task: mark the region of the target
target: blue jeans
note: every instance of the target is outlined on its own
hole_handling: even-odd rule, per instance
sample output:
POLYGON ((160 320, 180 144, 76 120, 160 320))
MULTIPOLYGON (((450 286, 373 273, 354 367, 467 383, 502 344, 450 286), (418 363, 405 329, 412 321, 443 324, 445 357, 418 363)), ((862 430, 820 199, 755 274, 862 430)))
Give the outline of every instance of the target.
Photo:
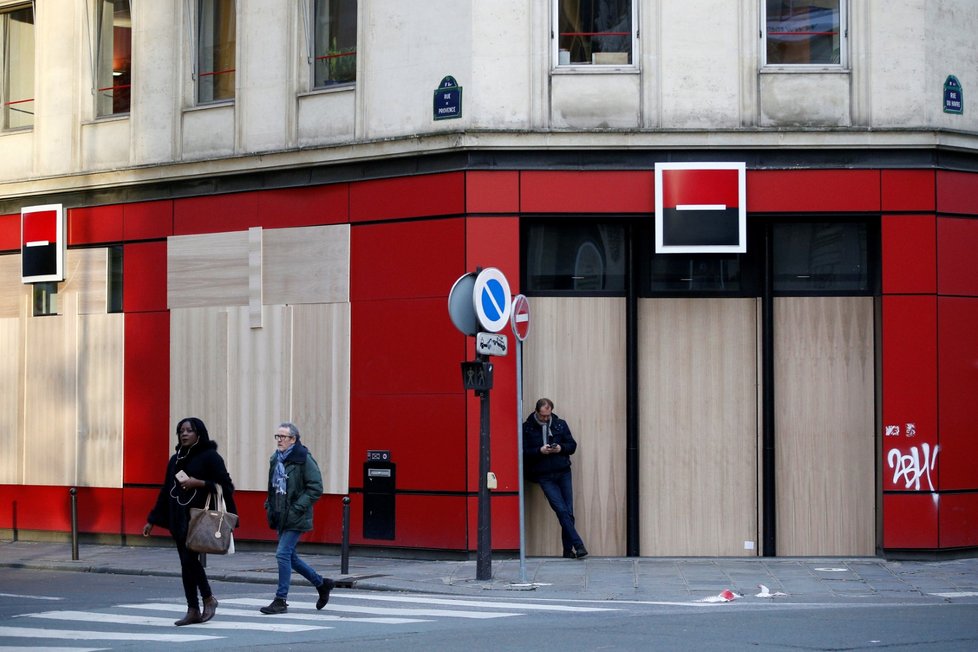
POLYGON ((302 532, 296 530, 283 530, 279 534, 276 556, 279 579, 275 597, 283 600, 287 597, 290 586, 292 570, 296 571, 316 587, 320 586, 324 580, 316 571, 302 560, 296 552, 297 544, 302 532))
POLYGON ((571 472, 569 471, 559 473, 544 475, 538 478, 537 480, 557 518, 561 527, 561 537, 564 552, 569 552, 572 548, 583 549, 584 544, 575 527, 575 520, 573 512, 573 493, 571 472))

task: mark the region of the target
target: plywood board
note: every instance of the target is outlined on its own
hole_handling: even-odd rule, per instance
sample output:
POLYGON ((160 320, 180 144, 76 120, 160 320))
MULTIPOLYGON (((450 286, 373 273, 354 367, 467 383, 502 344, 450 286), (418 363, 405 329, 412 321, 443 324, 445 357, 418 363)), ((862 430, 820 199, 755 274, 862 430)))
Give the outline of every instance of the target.
MULTIPOLYGON (((218 442, 220 451, 224 451, 228 443, 228 315, 224 308, 190 308, 170 310, 170 422, 168 432, 175 433, 176 424, 184 417, 196 416, 204 422, 212 439, 218 442)), ((171 447, 176 445, 175 435, 171 435, 171 447)), ((166 460, 160 460, 161 470, 166 460)))
POLYGON ((285 419, 289 408, 289 379, 291 375, 291 312, 286 306, 264 306, 262 310, 262 328, 251 328, 250 307, 228 308, 228 426, 226 445, 222 447, 224 457, 237 489, 263 491, 267 489, 268 459, 275 448, 273 435, 279 423, 285 419))
POLYGON ((246 306, 249 302, 249 243, 247 231, 170 237, 167 244, 167 299, 169 309, 180 308, 219 306, 246 306))
POLYGON ((740 556, 757 554, 757 446, 758 438, 757 391, 756 308, 754 299, 648 299, 639 301, 639 348, 640 442, 639 446, 640 548, 642 555, 664 556, 679 555, 740 556))
MULTIPOLYGON (((531 412, 538 398, 546 397, 555 402, 555 413, 566 420, 578 444, 578 452, 572 457, 576 526, 591 554, 598 555, 624 555, 625 551, 625 301, 619 298, 536 298, 531 299, 533 320, 531 333, 524 346, 524 418, 531 412)), ((560 528, 538 485, 526 482, 526 550, 529 555, 561 555, 560 528)))
POLYGON ((350 239, 349 224, 336 225, 282 229, 264 229, 262 245, 263 301, 267 304, 306 304, 349 302, 350 239))
POLYGON ((31 285, 26 285, 21 282, 21 254, 8 254, 0 256, 0 318, 16 318, 20 316, 21 306, 24 302, 29 301, 31 285))
POLYGON ((875 553, 874 358, 874 301, 872 297, 827 297, 805 298, 775 298, 775 388, 777 553, 781 555, 871 555, 875 553))
POLYGON ((78 486, 121 488, 123 467, 124 329, 124 316, 120 314, 79 315, 77 329, 77 434, 78 478, 78 486))
POLYGON ((78 314, 105 314, 107 310, 108 249, 102 248, 70 249, 66 252, 65 281, 59 286, 59 293, 63 298, 69 294, 77 294, 78 314))
POLYGON ((18 484, 22 481, 23 443, 23 432, 22 428, 24 387, 23 383, 24 359, 21 344, 21 319, 3 316, 0 320, 0 396, 0 447, 5 452, 0 457, 0 484, 18 484))
POLYGON ((293 335, 291 396, 292 400, 291 420, 299 427, 305 444, 313 453, 323 472, 324 493, 345 495, 349 492, 350 390, 350 303, 333 303, 316 305, 297 305, 293 307, 293 335))
POLYGON ((77 482, 75 416, 76 394, 76 334, 77 318, 74 300, 70 295, 63 301, 65 314, 33 318, 26 321, 25 336, 25 407, 24 432, 30 434, 24 437, 24 484, 72 486, 77 482))

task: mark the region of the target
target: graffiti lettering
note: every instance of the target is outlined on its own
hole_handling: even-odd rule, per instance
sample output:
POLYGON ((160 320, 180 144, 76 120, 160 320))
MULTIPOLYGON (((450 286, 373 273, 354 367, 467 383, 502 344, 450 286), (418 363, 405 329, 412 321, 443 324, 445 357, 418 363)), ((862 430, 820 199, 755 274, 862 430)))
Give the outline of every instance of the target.
POLYGON ((895 485, 902 479, 904 483, 904 488, 908 489, 921 490, 921 478, 925 477, 930 491, 935 491, 930 476, 931 469, 935 469, 939 446, 935 445, 932 451, 929 444, 922 443, 919 450, 917 446, 912 446, 907 454, 903 454, 900 449, 894 448, 887 453, 887 464, 894 472, 892 481, 895 485))

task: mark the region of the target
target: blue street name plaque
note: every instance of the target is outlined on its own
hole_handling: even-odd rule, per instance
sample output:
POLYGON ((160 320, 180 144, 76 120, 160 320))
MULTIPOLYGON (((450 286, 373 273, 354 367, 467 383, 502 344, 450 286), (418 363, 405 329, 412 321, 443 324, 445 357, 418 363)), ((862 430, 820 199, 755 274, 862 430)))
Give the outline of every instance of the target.
POLYGON ((434 90, 433 109, 433 120, 439 120, 457 118, 462 117, 462 88, 458 86, 456 80, 451 76, 447 76, 442 79, 438 89, 434 90))
POLYGON ((959 80, 953 75, 949 75, 945 80, 943 93, 944 105, 943 111, 946 113, 959 114, 963 114, 963 91, 959 80))

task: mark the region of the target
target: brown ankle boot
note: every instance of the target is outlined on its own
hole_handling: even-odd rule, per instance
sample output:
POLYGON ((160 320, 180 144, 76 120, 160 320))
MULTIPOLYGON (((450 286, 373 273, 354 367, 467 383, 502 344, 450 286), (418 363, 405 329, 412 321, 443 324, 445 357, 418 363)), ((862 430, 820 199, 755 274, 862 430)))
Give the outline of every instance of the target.
POLYGON ((175 626, 183 626, 191 624, 202 623, 201 614, 198 608, 194 607, 188 609, 186 615, 181 619, 174 622, 175 626))
POLYGON ((201 615, 201 622, 207 622, 213 618, 216 612, 216 609, 219 603, 213 595, 203 600, 203 609, 201 615))

